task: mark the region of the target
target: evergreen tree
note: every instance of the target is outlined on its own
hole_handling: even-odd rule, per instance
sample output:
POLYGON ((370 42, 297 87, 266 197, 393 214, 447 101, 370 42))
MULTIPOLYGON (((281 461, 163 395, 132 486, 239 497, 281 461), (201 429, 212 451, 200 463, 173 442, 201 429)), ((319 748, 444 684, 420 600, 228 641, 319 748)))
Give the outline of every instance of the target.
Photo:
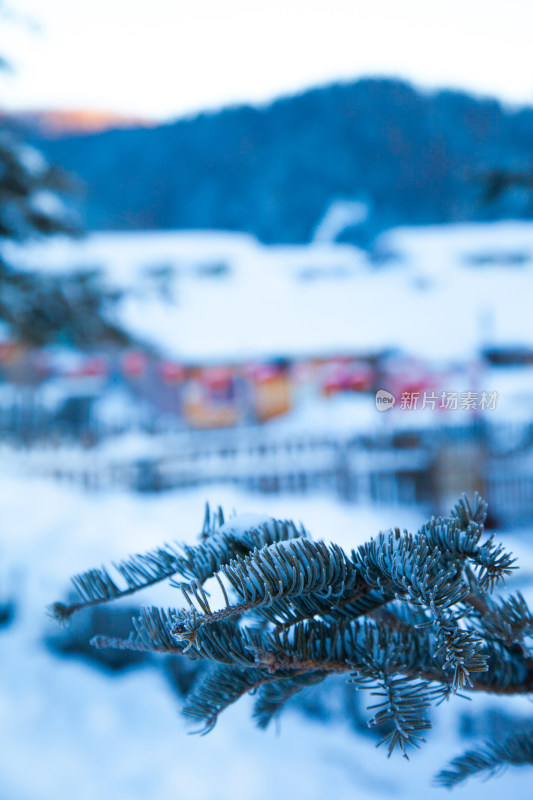
MULTIPOLYGON (((27 241, 35 238, 57 234, 75 235, 80 233, 79 227, 65 200, 74 187, 74 182, 62 169, 50 164, 36 148, 24 141, 22 134, 6 115, 0 115, 0 320, 6 324, 15 338, 28 345, 41 345, 58 340, 83 346, 94 344, 103 340, 124 343, 127 338, 106 320, 105 310, 116 298, 104 288, 99 275, 94 272, 55 276, 14 268, 6 254, 6 243, 27 241)), ((9 68, 8 63, 0 58, 0 70, 9 68)), ((0 1, 0 20, 3 7, 0 1)))
MULTIPOLYGON (((430 725, 428 709, 457 693, 484 692, 500 695, 524 695, 533 691, 533 657, 527 641, 533 634, 533 617, 520 593, 502 598, 494 591, 516 567, 513 557, 483 532, 488 506, 477 494, 472 506, 464 495, 448 517, 433 517, 415 534, 397 529, 384 532, 347 554, 339 545, 312 541, 306 530, 289 521, 271 520, 253 528, 238 516, 225 522, 221 509, 213 515, 208 508, 198 546, 168 545, 114 565, 114 570, 94 569, 72 578, 80 600, 69 605, 55 603, 50 610, 57 620, 66 621, 77 610, 128 595, 168 578, 181 590, 187 607, 179 609, 145 608, 133 623, 134 629, 127 641, 98 636, 92 641, 96 646, 185 655, 212 663, 212 668, 188 696, 184 713, 208 732, 222 711, 249 691, 256 692, 254 718, 260 727, 266 727, 291 696, 337 673, 346 673, 356 689, 370 689, 377 700, 370 726, 384 725, 389 756, 396 748, 406 757, 409 745, 418 747, 430 725), (213 586, 221 602, 212 600, 213 586)), ((493 772, 504 764, 533 764, 533 729, 475 753, 468 753, 438 775, 439 783, 448 787, 477 772, 493 772)))
POLYGON ((70 214, 62 196, 72 187, 72 181, 59 169, 50 165, 34 147, 27 144, 5 119, 0 125, 0 320, 7 324, 14 337, 26 344, 37 346, 57 341, 83 346, 88 346, 105 341, 125 343, 127 338, 106 319, 106 310, 116 299, 115 295, 106 290, 98 272, 88 271, 67 275, 55 275, 16 269, 6 256, 6 242, 24 242, 34 238, 58 234, 76 235, 79 231, 76 223, 70 214))

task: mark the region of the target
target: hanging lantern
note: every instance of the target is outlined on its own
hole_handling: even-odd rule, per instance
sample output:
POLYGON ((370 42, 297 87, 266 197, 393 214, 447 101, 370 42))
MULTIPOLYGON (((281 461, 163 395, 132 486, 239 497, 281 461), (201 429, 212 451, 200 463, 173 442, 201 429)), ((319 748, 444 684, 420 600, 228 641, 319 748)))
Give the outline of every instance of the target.
POLYGON ((16 345, 12 342, 2 342, 0 345, 0 364, 7 364, 15 360, 17 352, 16 345))
POLYGON ((159 372, 162 380, 166 383, 177 383, 183 380, 185 376, 185 370, 183 366, 173 361, 162 361, 159 366, 159 372))
POLYGON ((130 351, 125 354, 122 359, 122 373, 129 378, 138 378, 146 372, 148 361, 146 355, 139 351, 130 351))
POLYGON ((233 370, 228 367, 214 367, 203 370, 201 378, 207 395, 211 401, 217 404, 230 404, 234 402, 235 398, 235 375, 233 370))
POLYGON ((108 359, 102 355, 94 355, 83 360, 78 370, 78 375, 85 377, 103 377, 107 375, 109 371, 109 366, 108 359))
POLYGON ((347 390, 350 385, 350 371, 348 365, 341 361, 335 360, 326 365, 324 377, 322 384, 322 388, 323 394, 327 397, 333 394, 347 390))
POLYGON ((363 362, 358 362, 351 365, 349 372, 349 384, 348 388, 352 391, 359 392, 371 391, 374 380, 374 372, 371 366, 363 362))

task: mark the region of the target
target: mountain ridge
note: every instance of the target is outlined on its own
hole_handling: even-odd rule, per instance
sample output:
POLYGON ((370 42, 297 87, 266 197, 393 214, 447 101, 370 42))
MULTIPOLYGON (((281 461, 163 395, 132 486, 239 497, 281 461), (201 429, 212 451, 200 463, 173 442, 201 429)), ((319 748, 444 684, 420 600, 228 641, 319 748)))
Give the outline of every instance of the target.
POLYGON ((333 201, 365 202, 369 211, 365 222, 342 236, 362 244, 384 228, 400 224, 422 224, 507 218, 532 218, 530 194, 525 187, 512 188, 490 205, 483 202, 483 179, 495 170, 533 172, 533 108, 507 110, 496 100, 449 90, 422 93, 403 81, 387 79, 365 79, 350 83, 334 84, 276 100, 268 106, 232 106, 152 127, 34 138, 47 157, 79 176, 87 188, 75 201, 88 229, 222 229, 247 231, 266 243, 307 242, 333 201))

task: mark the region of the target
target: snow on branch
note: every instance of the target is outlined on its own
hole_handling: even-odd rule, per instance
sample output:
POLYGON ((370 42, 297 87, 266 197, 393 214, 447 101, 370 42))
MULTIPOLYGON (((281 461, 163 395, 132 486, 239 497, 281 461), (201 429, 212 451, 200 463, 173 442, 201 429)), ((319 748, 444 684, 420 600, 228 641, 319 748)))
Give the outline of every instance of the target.
MULTIPOLYGON (((237 516, 226 522, 220 509, 212 515, 208 507, 198 545, 169 545, 115 564, 112 571, 101 567, 73 578, 80 600, 68 606, 57 602, 51 610, 58 619, 67 619, 75 610, 127 595, 168 578, 184 597, 185 607, 174 609, 144 608, 128 640, 96 637, 95 645, 177 653, 211 663, 211 669, 186 700, 185 714, 209 731, 225 708, 250 691, 256 694, 254 718, 264 728, 292 696, 336 673, 345 673, 356 689, 370 689, 373 697, 371 726, 385 724, 389 756, 397 748, 405 757, 409 746, 418 747, 430 726, 429 707, 460 692, 482 691, 497 694, 527 694, 533 691, 532 616, 521 594, 495 598, 490 595, 517 567, 511 554, 484 533, 487 505, 477 494, 472 504, 463 495, 448 517, 433 517, 416 532, 386 530, 348 554, 338 545, 312 541, 305 529, 288 521, 237 516)), ((514 739, 480 754, 467 754, 439 777, 441 784, 450 785, 479 770, 493 771, 495 762, 533 763, 529 740, 514 739)))

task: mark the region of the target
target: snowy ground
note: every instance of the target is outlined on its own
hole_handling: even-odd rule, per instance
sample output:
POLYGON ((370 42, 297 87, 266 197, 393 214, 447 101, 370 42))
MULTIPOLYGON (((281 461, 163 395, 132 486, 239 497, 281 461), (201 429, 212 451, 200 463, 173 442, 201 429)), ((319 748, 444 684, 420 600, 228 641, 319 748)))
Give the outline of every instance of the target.
MULTIPOLYGON (((213 732, 204 737, 188 736, 179 712, 179 703, 161 673, 149 666, 112 677, 81 661, 59 659, 46 650, 41 639, 53 624, 45 616, 45 604, 65 596, 71 573, 174 539, 193 541, 200 527, 205 499, 230 511, 265 513, 303 521, 316 538, 332 538, 349 547, 394 524, 413 529, 422 521, 412 509, 366 509, 337 503, 326 497, 303 498, 249 496, 216 487, 177 495, 143 496, 120 493, 89 494, 57 484, 8 475, 4 465, 0 480, 0 512, 3 524, 0 551, 0 573, 20 601, 15 624, 0 631, 0 717, 3 736, 0 751, 1 800, 101 800, 160 800, 189 797, 199 800, 266 800, 271 797, 350 800, 378 800, 395 797, 417 800, 445 797, 444 790, 430 787, 431 778, 446 761, 472 744, 457 739, 457 714, 467 706, 468 712, 504 703, 507 711, 530 716, 531 707, 526 700, 455 702, 441 709, 427 745, 408 762, 375 749, 372 740, 354 733, 345 723, 321 724, 290 710, 282 719, 278 730, 257 731, 250 720, 248 698, 224 714, 213 732)), ((495 800, 505 793, 518 799, 530 796, 531 771, 515 769, 486 784, 473 782, 453 794, 457 799, 478 797, 495 800)), ((506 541, 526 566, 533 570, 533 541, 506 536, 506 541)), ((176 603, 175 590, 162 587, 141 598, 142 602, 176 603)))

